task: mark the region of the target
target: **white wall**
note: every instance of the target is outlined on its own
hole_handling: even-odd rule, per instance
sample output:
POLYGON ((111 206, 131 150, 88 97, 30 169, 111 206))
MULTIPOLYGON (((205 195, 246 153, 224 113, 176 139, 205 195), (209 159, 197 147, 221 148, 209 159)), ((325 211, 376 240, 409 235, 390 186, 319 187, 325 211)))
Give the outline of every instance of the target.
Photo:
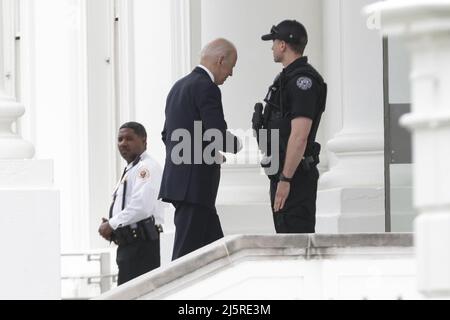
POLYGON ((85 90, 83 86, 85 82, 80 76, 85 67, 82 63, 82 40, 81 9, 79 0, 40 0, 35 6, 34 27, 34 35, 32 51, 32 57, 34 61, 34 74, 30 94, 34 99, 34 103, 30 105, 30 113, 33 117, 34 129, 26 131, 32 136, 26 137, 36 142, 36 157, 40 159, 54 159, 55 169, 55 187, 61 190, 61 224, 62 246, 63 250, 77 249, 87 246, 88 242, 87 221, 79 218, 88 216, 87 198, 88 194, 87 151, 88 139, 85 130, 87 120, 86 113, 87 104, 83 99, 85 90))
POLYGON ((322 66, 322 1, 300 0, 248 0, 244 1, 234 0, 203 0, 202 5, 202 41, 203 45, 218 37, 225 37, 234 43, 238 50, 238 60, 233 77, 228 79, 222 89, 223 93, 224 111, 229 127, 235 129, 251 129, 251 120, 254 104, 263 100, 269 87, 278 73, 282 71, 282 66, 273 62, 271 46, 271 41, 265 42, 261 40, 261 35, 269 33, 271 27, 286 19, 295 19, 303 23, 309 32, 310 41, 305 53, 310 57, 310 62, 320 70, 322 66))
MULTIPOLYGON (((367 299, 371 300, 424 299, 418 292, 416 286, 416 278, 415 261, 411 258, 385 258, 371 257, 356 260, 348 259, 328 259, 312 261, 293 260, 245 261, 236 264, 232 267, 206 277, 164 297, 165 300, 184 300, 188 299, 201 300, 358 300, 367 299)), ((148 299, 153 298, 150 293, 148 299)))
POLYGON ((136 120, 144 124, 148 132, 149 138, 149 152, 158 160, 160 164, 164 164, 165 154, 165 149, 161 139, 161 134, 164 123, 165 100, 173 82, 171 75, 171 47, 170 2, 162 0, 134 0, 135 57, 135 110, 136 120))
POLYGON ((12 178, 13 186, 9 185, 8 179, 0 181, 0 202, 2 206, 0 213, 0 224, 2 228, 0 235, 0 248, 2 255, 2 262, 0 266, 0 299, 59 299, 61 295, 60 267, 59 198, 58 192, 52 188, 52 161, 45 161, 32 160, 10 162, 0 161, 2 168, 10 168, 9 172, 20 173, 21 181, 16 186, 12 178))
MULTIPOLYGON (((134 0, 133 7, 134 51, 133 59, 134 59, 135 106, 132 106, 136 119, 129 119, 140 122, 146 127, 148 135, 148 151, 159 163, 163 168, 165 161, 165 148, 161 138, 161 134, 165 119, 165 106, 166 98, 172 85, 177 79, 173 79, 172 58, 172 41, 171 36, 173 32, 171 24, 172 14, 171 1, 161 0, 134 0)), ((168 206, 165 219, 164 230, 161 241, 161 260, 164 265, 171 261, 173 238, 174 234, 173 217, 173 208, 168 206)))

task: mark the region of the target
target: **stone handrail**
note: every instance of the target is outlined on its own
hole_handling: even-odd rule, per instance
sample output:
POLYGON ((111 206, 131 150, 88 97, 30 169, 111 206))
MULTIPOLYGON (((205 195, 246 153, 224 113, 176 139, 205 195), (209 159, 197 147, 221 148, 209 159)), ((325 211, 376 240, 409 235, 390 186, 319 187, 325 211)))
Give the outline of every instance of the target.
POLYGON ((367 257, 367 254, 405 254, 412 255, 413 239, 412 234, 387 234, 356 234, 334 235, 239 235, 227 237, 177 260, 173 262, 166 267, 160 268, 133 280, 96 298, 100 300, 119 299, 138 299, 151 293, 179 279, 197 272, 195 276, 199 278, 203 275, 220 270, 240 261, 248 259, 288 258, 301 259, 318 259, 331 258, 344 255, 354 257, 363 256, 367 257), (356 250, 360 248, 387 248, 401 248, 395 251, 381 250, 368 252, 363 250, 356 250), (206 268, 204 273, 198 272, 201 268, 206 268))

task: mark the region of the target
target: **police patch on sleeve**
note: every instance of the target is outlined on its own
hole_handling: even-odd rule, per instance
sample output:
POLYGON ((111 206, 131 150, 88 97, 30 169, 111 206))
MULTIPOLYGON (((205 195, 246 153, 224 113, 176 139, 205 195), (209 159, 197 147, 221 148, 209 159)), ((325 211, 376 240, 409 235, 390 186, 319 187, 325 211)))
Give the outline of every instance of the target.
POLYGON ((148 180, 150 177, 150 173, 148 169, 144 168, 142 168, 139 172, 138 177, 144 180, 148 180))
POLYGON ((297 84, 298 88, 305 91, 311 89, 311 88, 313 84, 312 80, 308 77, 301 77, 297 80, 297 84))

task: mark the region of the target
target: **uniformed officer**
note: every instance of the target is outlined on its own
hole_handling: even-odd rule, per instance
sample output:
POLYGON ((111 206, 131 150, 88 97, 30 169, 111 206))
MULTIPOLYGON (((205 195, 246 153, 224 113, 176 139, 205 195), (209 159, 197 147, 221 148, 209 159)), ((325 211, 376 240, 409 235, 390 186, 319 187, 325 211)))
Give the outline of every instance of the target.
POLYGON ((273 134, 273 130, 279 130, 278 146, 270 145, 271 138, 268 139, 269 145, 261 149, 269 158, 275 158, 271 153, 279 149, 279 165, 277 173, 270 175, 270 191, 274 222, 277 233, 315 233, 317 185, 319 174, 316 166, 319 162, 320 145, 315 142, 317 132, 322 114, 325 109, 327 91, 327 87, 322 77, 308 62, 308 58, 303 56, 308 40, 307 31, 302 24, 294 20, 285 20, 272 28, 269 34, 262 36, 262 41, 273 40, 272 50, 275 62, 283 65, 284 69, 276 78, 265 99, 266 105, 262 115, 262 106, 257 104, 253 118, 253 129, 266 129, 273 134))
POLYGON ((121 155, 127 163, 121 178, 113 193, 113 199, 110 209, 109 220, 104 218, 99 230, 100 235, 108 241, 113 241, 118 245, 117 254, 117 262, 119 270, 118 281, 119 285, 148 272, 160 266, 160 241, 161 223, 163 223, 164 206, 162 202, 157 199, 161 180, 162 170, 156 161, 150 157, 146 151, 147 145, 147 134, 145 129, 140 123, 130 122, 121 126, 118 135, 118 147, 121 155))

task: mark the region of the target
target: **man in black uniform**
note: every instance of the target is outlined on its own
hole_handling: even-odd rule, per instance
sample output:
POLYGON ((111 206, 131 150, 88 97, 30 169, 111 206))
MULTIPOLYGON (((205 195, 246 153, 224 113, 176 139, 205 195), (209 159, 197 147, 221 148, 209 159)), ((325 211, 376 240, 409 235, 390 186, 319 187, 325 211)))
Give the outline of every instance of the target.
POLYGON ((270 181, 270 191, 274 222, 277 233, 315 233, 317 185, 319 174, 316 166, 319 162, 320 145, 315 140, 321 117, 326 105, 327 86, 319 73, 308 63, 308 59, 303 54, 308 41, 307 31, 302 24, 294 20, 286 20, 272 27, 270 34, 262 36, 262 41, 273 40, 272 48, 275 62, 282 63, 284 69, 276 78, 265 99, 266 105, 262 115, 262 104, 256 104, 253 119, 253 127, 258 133, 262 129, 267 129, 269 134, 269 146, 262 146, 262 141, 258 140, 261 148, 268 158, 278 158, 280 163, 279 168, 276 174, 269 174, 270 181), (279 130, 278 146, 270 145, 270 136, 274 130, 279 130), (279 158, 273 156, 272 151, 279 152, 279 158))

